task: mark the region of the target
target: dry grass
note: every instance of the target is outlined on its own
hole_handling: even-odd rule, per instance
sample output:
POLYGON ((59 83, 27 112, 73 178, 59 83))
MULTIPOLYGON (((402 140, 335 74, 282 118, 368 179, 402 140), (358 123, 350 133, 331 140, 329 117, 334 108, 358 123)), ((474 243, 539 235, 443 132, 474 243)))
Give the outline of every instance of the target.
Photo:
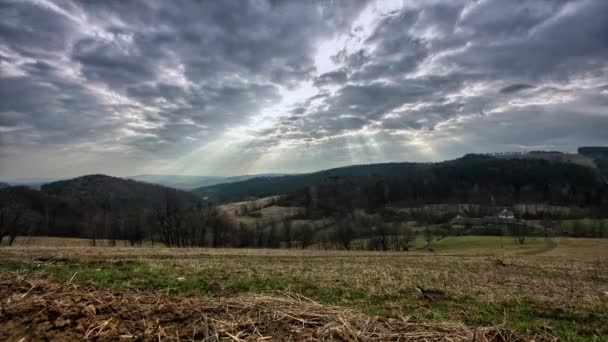
POLYGON ((338 305, 349 318, 361 314, 382 324, 389 322, 403 322, 404 317, 426 322, 430 320, 436 323, 486 327, 501 325, 526 336, 536 334, 564 339, 589 338, 606 338, 608 328, 605 324, 608 318, 608 240, 553 238, 550 244, 530 242, 530 247, 523 248, 511 247, 497 250, 489 238, 482 238, 468 249, 458 240, 440 242, 450 247, 435 253, 421 251, 409 252, 324 251, 316 250, 120 248, 63 247, 29 247, 19 246, 0 249, 0 269, 31 279, 48 278, 77 284, 90 283, 123 291, 136 291, 142 294, 158 291, 181 296, 212 297, 221 302, 255 296, 284 298, 285 292, 305 297, 334 309, 338 305), (429 296, 416 293, 416 286, 428 290, 429 296))
POLYGON ((219 209, 228 214, 231 219, 238 223, 242 223, 253 227, 256 223, 263 225, 267 224, 271 221, 277 222, 300 214, 304 211, 304 207, 289 207, 273 205, 282 198, 279 195, 255 200, 224 204, 224 205, 219 206, 219 209), (240 209, 244 206, 250 209, 247 213, 242 213, 240 209), (260 208, 253 210, 251 208, 260 208))
POLYGON ((238 297, 219 300, 168 297, 160 293, 139 294, 131 292, 101 290, 85 286, 51 282, 39 279, 27 281, 3 275, 0 279, 0 300, 3 304, 0 323, 5 329, 0 330, 0 339, 7 341, 21 341, 25 338, 63 340, 91 339, 96 340, 135 339, 166 341, 180 340, 227 341, 295 340, 388 341, 406 340, 413 341, 517 341, 531 338, 498 327, 472 328, 460 323, 446 322, 426 322, 404 317, 393 319, 367 316, 347 309, 323 305, 300 295, 288 293, 273 297, 265 296, 238 297))
MULTIPOLYGON (((91 247, 93 241, 89 239, 79 238, 45 237, 31 236, 33 237, 19 236, 14 241, 14 247, 32 247, 36 248, 41 247, 91 247)), ((111 246, 110 240, 104 239, 98 239, 94 242, 99 247, 111 246)), ((130 242, 119 240, 115 242, 117 246, 128 246, 130 242)), ((145 241, 143 244, 144 247, 151 247, 152 245, 150 241, 145 241)))
POLYGON ((595 261, 608 261, 608 239, 567 238, 559 238, 554 240, 556 240, 558 248, 553 249, 542 255, 548 258, 554 258, 570 260, 572 259, 576 260, 595 261))

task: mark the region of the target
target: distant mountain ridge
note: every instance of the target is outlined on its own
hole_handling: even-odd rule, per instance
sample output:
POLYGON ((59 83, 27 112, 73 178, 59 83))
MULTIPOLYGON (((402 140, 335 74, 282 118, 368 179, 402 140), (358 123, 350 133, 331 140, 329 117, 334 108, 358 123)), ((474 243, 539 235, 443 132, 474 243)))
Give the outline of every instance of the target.
POLYGON ((211 186, 219 184, 230 183, 245 181, 249 179, 260 177, 275 177, 287 175, 282 173, 267 173, 263 174, 231 176, 227 177, 217 176, 178 175, 146 174, 138 175, 125 178, 146 182, 159 184, 180 189, 193 189, 201 187, 211 186))
MULTIPOLYGON (((490 186, 497 183, 502 187, 525 188, 531 184, 537 186, 541 183, 559 184, 577 186, 585 189, 594 184, 602 185, 602 181, 597 169, 593 163, 586 164, 572 158, 567 154, 562 157, 556 158, 537 152, 527 157, 523 157, 519 154, 511 158, 503 153, 499 156, 472 154, 454 160, 435 163, 386 163, 363 165, 355 165, 304 174, 270 178, 254 178, 241 182, 204 187, 192 190, 196 194, 217 203, 242 201, 250 198, 265 197, 278 194, 290 194, 318 184, 332 177, 347 178, 355 186, 372 181, 414 182, 422 183, 421 193, 428 192, 432 189, 424 189, 424 184, 435 182, 439 178, 448 183, 439 186, 448 186, 450 177, 456 182, 460 179, 467 178, 467 183, 474 184, 476 179, 471 179, 471 175, 479 178, 480 186, 484 181, 490 186), (511 183, 501 183, 501 177, 511 176, 511 183), (508 174, 502 174, 496 170, 508 171, 508 174)), ((542 193, 544 189, 537 189, 534 191, 542 193)))
MULTIPOLYGON (((159 174, 143 174, 134 176, 122 177, 116 178, 130 179, 143 182, 152 183, 183 190, 189 190, 201 187, 210 186, 220 184, 238 182, 258 177, 274 177, 290 175, 286 173, 264 173, 262 174, 227 176, 229 177, 217 176, 181 175, 159 174)), ((22 179, 8 179, 0 180, 0 187, 5 186, 25 186, 39 190, 43 185, 58 181, 72 179, 74 178, 24 178, 22 179)))
MULTIPOLYGON (((186 202, 191 203, 204 199, 217 203, 231 202, 280 194, 289 194, 317 184, 333 177, 345 177, 356 181, 375 179, 379 181, 416 179, 425 183, 441 170, 451 167, 464 167, 463 161, 480 160, 494 160, 483 167, 514 167, 529 168, 526 172, 520 170, 523 183, 530 177, 546 177, 548 172, 546 165, 552 165, 578 172, 586 179, 591 175, 579 170, 593 170, 605 184, 608 179, 608 147, 581 147, 578 154, 566 153, 555 151, 535 151, 524 153, 470 154, 456 160, 433 163, 417 163, 401 162, 360 165, 354 165, 302 174, 290 174, 272 173, 224 177, 218 176, 174 175, 150 174, 123 178, 100 175, 89 175, 67 180, 50 182, 41 186, 41 190, 54 195, 85 201, 91 201, 98 205, 103 201, 115 201, 117 205, 132 206, 132 202, 139 206, 158 205, 167 191, 173 191, 186 202), (580 168, 571 168, 569 164, 580 168)), ((481 177, 497 177, 490 174, 490 169, 477 174, 481 177)), ((7 182, 0 185, 5 187, 16 185, 15 183, 7 182)), ((42 178, 31 180, 42 181, 42 178)), ((30 183, 30 187, 37 188, 30 183)))
POLYGON ((39 190, 42 185, 52 182, 57 181, 63 179, 55 178, 20 178, 16 179, 1 179, 2 184, 5 184, 9 186, 25 186, 34 189, 39 190))

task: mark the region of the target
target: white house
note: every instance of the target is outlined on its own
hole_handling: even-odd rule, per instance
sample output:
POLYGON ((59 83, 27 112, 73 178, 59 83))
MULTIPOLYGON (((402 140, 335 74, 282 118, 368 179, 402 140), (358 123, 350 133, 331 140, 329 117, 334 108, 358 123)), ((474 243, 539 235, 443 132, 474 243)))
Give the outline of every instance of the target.
POLYGON ((515 219, 514 213, 506 209, 503 209, 502 211, 497 214, 498 218, 503 219, 515 219))

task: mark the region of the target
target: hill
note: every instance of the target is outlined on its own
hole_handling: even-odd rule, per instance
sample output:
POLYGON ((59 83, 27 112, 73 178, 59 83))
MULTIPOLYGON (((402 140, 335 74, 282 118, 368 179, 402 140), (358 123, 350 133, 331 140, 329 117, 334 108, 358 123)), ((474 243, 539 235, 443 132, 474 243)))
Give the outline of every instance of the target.
POLYGON ((9 186, 26 186, 33 189, 40 190, 41 186, 48 183, 56 181, 61 179, 53 178, 10 178, 6 179, 7 178, 3 179, 1 184, 5 184, 9 186))
POLYGON ((201 228, 202 219, 206 228, 220 230, 222 223, 213 208, 193 193, 158 185, 102 175, 89 175, 68 180, 54 182, 44 185, 40 191, 24 186, 16 186, 0 189, 0 245, 5 244, 11 245, 17 236, 34 236, 39 235, 85 237, 91 239, 91 244, 96 245, 98 239, 109 239, 110 245, 115 245, 117 240, 129 241, 132 245, 141 244, 144 238, 163 241, 168 246, 181 246, 192 242, 190 234, 186 237, 185 232, 195 232, 194 227, 201 228))
POLYGON ((267 173, 269 174, 249 175, 243 175, 227 177, 213 176, 179 175, 168 175, 156 174, 140 175, 129 177, 130 179, 152 183, 160 184, 162 185, 180 189, 191 189, 219 184, 238 182, 258 177, 269 177, 284 176, 284 174, 267 173))
POLYGON ((151 209, 163 206, 169 195, 179 206, 195 205, 201 201, 199 197, 187 191, 178 190, 160 185, 108 176, 104 175, 88 175, 77 178, 49 183, 42 186, 40 190, 46 193, 68 199, 80 205, 88 206, 103 207, 114 209, 127 210, 137 208, 146 208, 151 209))
POLYGON ((52 195, 24 186, 13 186, 0 189, 0 236, 12 236, 14 229, 27 236, 33 234, 64 236, 77 236, 82 228, 82 223, 85 213, 81 208, 60 197, 52 195))
POLYGON ((267 197, 278 194, 286 194, 294 192, 315 184, 327 178, 334 177, 394 177, 400 175, 405 176, 409 170, 420 169, 426 168, 428 164, 414 163, 402 162, 404 163, 387 163, 364 165, 356 165, 320 171, 312 173, 272 177, 257 177, 244 181, 225 184, 221 184, 194 189, 192 192, 213 202, 219 203, 234 202, 255 198, 267 197))
POLYGON ((576 204, 597 203, 604 195, 605 187, 593 169, 571 163, 557 162, 539 159, 507 159, 481 155, 469 155, 455 160, 438 163, 390 163, 352 166, 299 175, 270 178, 254 178, 247 181, 201 188, 194 190, 197 195, 206 197, 214 202, 229 202, 269 196, 277 194, 291 194, 298 193, 302 196, 311 196, 306 192, 315 191, 315 196, 327 198, 341 194, 343 203, 358 202, 357 206, 367 206, 378 207, 387 203, 404 202, 409 204, 446 203, 464 201, 475 203, 494 201, 498 204, 510 205, 521 202, 543 202, 559 204, 576 204))
POLYGON ((593 159, 599 170, 602 173, 606 180, 608 180, 608 147, 581 147, 577 150, 579 154, 593 159))

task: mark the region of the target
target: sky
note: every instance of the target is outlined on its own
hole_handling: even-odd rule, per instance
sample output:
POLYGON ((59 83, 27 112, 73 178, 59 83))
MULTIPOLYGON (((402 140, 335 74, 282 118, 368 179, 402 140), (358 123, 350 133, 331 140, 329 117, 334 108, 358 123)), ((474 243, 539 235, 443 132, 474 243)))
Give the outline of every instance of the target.
POLYGON ((269 172, 299 173, 353 164, 395 161, 440 161, 472 153, 538 150, 576 151, 579 146, 608 144, 608 0, 436 0, 360 1, 356 0, 292 1, 239 0, 205 1, 157 0, 101 1, 0 0, 0 178, 69 177, 93 173, 123 176, 142 174, 183 174, 223 176, 269 172))

